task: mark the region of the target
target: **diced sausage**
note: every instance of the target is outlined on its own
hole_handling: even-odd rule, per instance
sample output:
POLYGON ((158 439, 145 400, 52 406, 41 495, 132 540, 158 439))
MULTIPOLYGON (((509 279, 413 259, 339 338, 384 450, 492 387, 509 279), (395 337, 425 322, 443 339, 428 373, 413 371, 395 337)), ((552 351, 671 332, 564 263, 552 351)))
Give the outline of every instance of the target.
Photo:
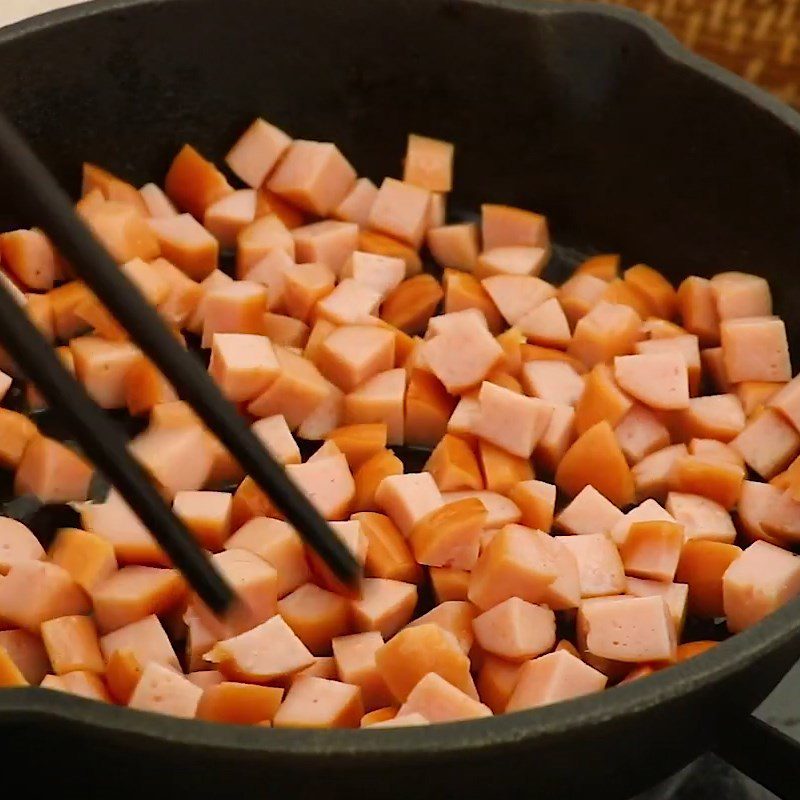
POLYGON ((415 524, 427 514, 439 508, 443 503, 442 496, 435 482, 429 473, 424 472, 415 474, 387 476, 380 484, 375 494, 376 502, 392 519, 403 534, 409 535, 415 524))
POLYGON ((302 140, 294 140, 267 182, 268 189, 306 211, 324 217, 341 202, 356 181, 356 172, 334 144, 302 140))
POLYGON ((291 143, 291 138, 280 129, 259 117, 246 130, 227 154, 225 160, 230 169, 246 184, 253 188, 258 188, 263 184, 291 143))
POLYGON ((661 410, 676 410, 689 408, 689 393, 688 370, 685 359, 676 351, 666 352, 624 356, 617 356, 614 360, 614 375, 617 382, 622 389, 649 407, 661 410))
POLYGON ((490 529, 497 529, 509 524, 518 522, 521 518, 521 511, 512 500, 496 492, 481 490, 462 490, 442 493, 443 500, 447 503, 471 497, 478 498, 486 508, 488 513, 485 526, 490 529))
POLYGON ((331 269, 335 276, 339 277, 343 266, 357 249, 359 235, 358 226, 354 223, 335 220, 324 220, 292 229, 292 234, 295 244, 295 255, 298 263, 323 263, 331 269))
POLYGON ((670 352, 680 353, 686 361, 688 373, 689 392, 693 396, 698 395, 702 374, 701 359, 697 336, 689 334, 681 334, 663 338, 653 338, 638 342, 635 346, 636 352, 640 354, 651 354, 670 352))
POLYGON ((340 595, 322 588, 312 583, 306 583, 279 601, 278 608, 281 616, 304 645, 315 655, 329 654, 331 650, 331 643, 334 638, 352 633, 352 623, 350 618, 349 601, 340 595))
POLYGON ((722 506, 710 499, 696 495, 670 492, 667 497, 666 506, 667 510, 674 518, 678 522, 684 526, 685 540, 700 539, 733 543, 736 533, 729 513, 722 506))
POLYGON ((549 247, 549 237, 546 218, 539 214, 522 209, 503 205, 483 204, 481 208, 481 231, 484 251, 504 246, 524 246, 549 247))
POLYGON ((417 562, 430 566, 446 566, 464 569, 472 569, 478 557, 480 541, 487 515, 486 507, 475 497, 447 504, 435 509, 416 521, 409 534, 409 539, 417 562))
POLYGON ((484 315, 489 331, 496 335, 500 333, 504 327, 503 317, 489 294, 478 279, 469 273, 446 267, 444 271, 443 282, 445 290, 444 313, 448 314, 469 309, 477 309, 484 315))
POLYGON ((480 698, 496 715, 504 711, 518 678, 522 666, 487 654, 478 673, 477 686, 480 698))
POLYGON ((274 727, 295 728, 357 728, 364 713, 360 687, 351 684, 310 676, 297 680, 291 687, 273 720, 274 727))
POLYGON ((515 324, 528 340, 538 345, 566 350, 571 341, 571 334, 569 324, 562 306, 557 297, 552 297, 519 318, 515 324))
POLYGON ((398 445, 404 442, 404 404, 407 374, 403 368, 380 372, 368 378, 359 386, 344 397, 343 417, 346 422, 354 424, 364 424, 382 422, 386 424, 389 444, 398 445))
POLYGON ((475 270, 479 254, 478 233, 477 225, 473 223, 459 223, 430 228, 427 233, 427 245, 435 261, 443 268, 451 268, 471 272, 475 270))
POLYGON ((441 491, 451 491, 465 489, 472 489, 479 490, 484 488, 484 482, 477 459, 473 450, 467 442, 463 439, 451 434, 445 434, 434 449, 425 465, 424 469, 432 475, 437 485, 441 491))
POLYGON ((622 512, 591 485, 587 485, 573 499, 556 518, 556 526, 561 530, 569 534, 579 535, 596 534, 609 534, 614 527, 623 517, 622 512))
POLYGON ((15 564, 31 561, 39 561, 44 559, 45 551, 35 536, 23 523, 10 518, 0 517, 0 576, 5 575, 15 564))
POLYGON ((728 628, 731 632, 736 633, 750 627, 800 594, 800 559, 791 553, 765 541, 755 541, 728 568, 723 576, 723 602, 728 628))
POLYGON ((190 424, 173 428, 153 428, 152 423, 149 428, 130 443, 130 450, 165 492, 172 498, 180 490, 195 490, 201 488, 206 482, 210 474, 211 466, 211 452, 206 443, 206 432, 199 424, 190 424))
POLYGON ((741 549, 732 544, 703 540, 693 540, 686 543, 682 549, 675 580, 688 586, 688 600, 691 613, 701 617, 714 618, 723 616, 725 612, 723 601, 723 575, 728 568, 742 553, 741 549))
POLYGON ((523 665, 518 674, 515 686, 508 700, 505 711, 510 712, 547 705, 564 700, 600 691, 605 688, 607 677, 571 654, 563 650, 542 656, 523 665))
POLYGON ((535 532, 518 525, 508 525, 495 535, 480 555, 477 563, 472 572, 469 587, 469 599, 482 610, 487 610, 509 598, 516 596, 533 603, 543 602, 548 587, 559 579, 559 570, 549 546, 549 537, 539 532, 535 532))
POLYGON ((551 650, 556 643, 555 616, 550 609, 527 602, 517 597, 512 597, 495 606, 476 617, 473 623, 476 639, 482 648, 493 655, 515 662, 528 660, 551 650))
POLYGON ((56 618, 43 622, 41 626, 41 635, 49 661, 56 675, 61 675, 78 670, 104 674, 106 667, 104 659, 100 650, 97 630, 94 623, 90 617, 81 615, 71 615, 56 618))
POLYGON ((631 284, 618 278, 607 283, 605 291, 601 294, 601 301, 616 304, 628 306, 642 318, 650 317, 655 312, 655 308, 648 298, 642 293, 631 286, 631 284))
POLYGON ((325 339, 320 347, 319 364, 321 372, 330 380, 345 392, 351 391, 368 378, 390 369, 394 366, 394 348, 395 338, 391 331, 379 327, 369 326, 344 326, 334 331, 325 339))
POLYGON ((607 282, 599 277, 589 274, 576 273, 563 284, 559 290, 558 297, 567 318, 572 328, 598 304, 607 289, 607 282))
POLYGON ((202 219, 205 210, 212 204, 221 198, 233 192, 224 175, 209 161, 204 158, 195 148, 187 144, 178 153, 171 164, 165 179, 165 190, 170 199, 181 209, 188 212, 198 219, 202 219))
MULTIPOLYGON (((104 503, 85 503, 80 509, 82 526, 91 534, 110 544, 119 563, 167 564, 166 556, 145 527, 116 491, 112 490, 104 503)), ((87 591, 98 581, 103 579, 106 573, 110 574, 116 566, 109 558, 108 550, 97 543, 85 541, 73 533, 69 538, 74 541, 64 547, 75 548, 75 553, 65 557, 64 566, 87 591), (93 554, 92 560, 82 567, 78 567, 78 560, 90 547, 93 554)))
POLYGON ((552 285, 536 277, 525 275, 500 274, 483 278, 481 284, 509 325, 515 325, 521 320, 528 318, 531 312, 541 307, 543 303, 555 297, 556 291, 552 285))
POLYGON ((676 460, 669 477, 670 489, 677 492, 701 495, 717 502, 729 510, 734 508, 738 501, 746 471, 742 465, 711 460, 696 456, 689 455, 676 460))
POLYGON ((27 683, 37 685, 50 670, 50 660, 40 637, 21 629, 0 630, 0 650, 4 650, 8 657, 27 683))
POLYGON ((686 456, 688 451, 684 443, 663 448, 646 456, 631 468, 637 496, 640 500, 649 497, 659 499, 664 498, 669 490, 670 480, 672 469, 676 461, 686 456))
POLYGON ((577 322, 567 353, 578 358, 588 367, 593 367, 596 363, 607 361, 614 357, 631 353, 639 336, 641 317, 630 307, 603 301, 597 304, 577 322))
POLYGON ((744 466, 744 461, 740 454, 729 445, 714 439, 694 438, 689 441, 688 450, 689 454, 706 460, 744 466))
POLYGON ((507 494, 511 488, 520 482, 530 480, 535 477, 531 461, 527 458, 516 456, 499 447, 484 440, 479 440, 478 445, 479 459, 486 489, 490 491, 502 494, 507 494))
POLYGON ((128 703, 128 707, 177 717, 194 718, 203 690, 182 676, 158 663, 152 662, 145 667, 141 677, 128 703))
POLYGON ((627 574, 636 577, 664 582, 673 582, 684 541, 684 526, 676 522, 661 521, 641 521, 632 523, 620 547, 619 552, 627 574))
POLYGON ((529 361, 522 366, 522 383, 527 393, 552 404, 574 406, 578 403, 584 391, 584 380, 569 363, 556 361, 529 361))
POLYGON ((27 288, 46 291, 53 288, 56 270, 54 249, 47 237, 41 231, 35 230, 18 230, 0 235, 0 251, 4 266, 11 271, 17 280, 27 288))
POLYGON ((251 430, 264 445, 278 462, 284 465, 301 463, 301 456, 299 448, 290 431, 283 415, 275 415, 257 421, 251 426, 251 430))
POLYGON ((437 602, 441 604, 448 601, 463 601, 467 599, 470 575, 468 571, 449 568, 440 568, 432 567, 429 571, 432 586, 437 602))
POLYGON ((591 485, 618 507, 622 507, 633 502, 635 493, 633 479, 625 457, 620 449, 613 431, 607 421, 601 421, 586 431, 568 450, 558 465, 555 482, 557 486, 571 496, 575 496, 586 486, 591 485))
POLYGON ((714 295, 710 281, 704 278, 696 276, 690 276, 680 284, 677 296, 680 316, 684 327, 691 333, 699 337, 701 345, 705 347, 712 347, 718 344, 720 339, 720 322, 714 295))
POLYGON ((484 278, 495 276, 538 276, 544 268, 549 258, 549 250, 541 247, 504 246, 483 251, 478 257, 475 269, 475 277, 484 278))
POLYGON ((264 259, 274 251, 281 250, 290 258, 293 265, 295 254, 295 242, 289 230, 282 220, 275 214, 256 218, 252 223, 241 230, 237 238, 236 257, 236 275, 238 279, 249 278, 249 273, 264 259))
POLYGON ((277 376, 280 370, 279 365, 270 341, 265 337, 251 334, 235 333, 217 333, 213 335, 209 373, 213 377, 227 397, 235 402, 247 401, 262 393, 277 376))
POLYGON ((330 386, 314 364, 282 347, 274 347, 280 370, 278 376, 267 389, 248 405, 248 412, 259 418, 282 414, 293 431, 330 395, 330 386))
POLYGON ((625 572, 622 560, 615 545, 608 536, 602 533, 591 533, 579 536, 558 537, 558 541, 571 553, 577 564, 579 577, 581 598, 620 594, 625 590, 625 572))
POLYGON ((413 689, 422 678, 429 673, 435 673, 472 698, 477 700, 477 693, 471 676, 469 659, 462 651, 457 640, 452 634, 435 624, 428 624, 404 628, 377 651, 375 656, 378 669, 390 691, 398 701, 405 702, 413 689))
POLYGON ((731 447, 743 457, 748 466, 765 479, 770 479, 786 467, 800 451, 800 435, 794 427, 785 421, 783 415, 768 407, 750 419, 744 428, 731 442, 731 447))
POLYGON ((772 299, 769 286, 766 280, 758 276, 739 272, 726 272, 715 275, 711 280, 711 291, 715 301, 718 315, 721 321, 738 318, 770 316, 772 312, 772 299))
POLYGON ((422 678, 409 694, 393 721, 395 725, 416 716, 432 723, 482 718, 493 715, 490 708, 466 694, 435 673, 430 673, 422 678))
POLYGON ((178 212, 174 205, 161 188, 154 183, 151 182, 144 185, 139 189, 139 193, 147 209, 147 216, 151 218, 164 218, 177 216, 178 212))
POLYGON ((674 318, 678 308, 678 300, 676 291, 665 277, 659 272, 644 264, 638 264, 624 271, 624 281, 633 291, 644 296, 656 315, 667 320, 674 318))
POLYGON ((175 217, 149 219, 148 223, 150 232, 155 238, 163 256, 192 279, 198 281, 203 280, 217 268, 219 254, 219 242, 190 214, 182 214, 175 217))
POLYGON ((633 402, 618 386, 610 367, 605 364, 598 364, 585 376, 585 389, 577 401, 575 409, 575 427, 578 434, 582 434, 601 420, 607 420, 614 428, 620 423, 633 406, 633 402))
POLYGON ((30 440, 19 463, 14 481, 14 491, 16 495, 34 494, 44 503, 60 503, 86 500, 88 493, 89 485, 93 472, 92 467, 79 455, 58 441, 39 434, 30 440))
POLYGON ((688 408, 680 414, 675 422, 675 426, 684 439, 700 438, 713 438, 725 442, 731 441, 745 428, 746 420, 741 404, 734 393, 690 398, 688 408))
POLYGON ((750 380, 758 380, 778 382, 791 380, 791 370, 785 326, 782 320, 777 317, 744 317, 725 320, 720 325, 723 359, 729 380, 734 383, 750 380))
POLYGON ((669 445, 670 441, 670 432, 657 413, 637 403, 630 410, 615 427, 615 434, 621 449, 630 465, 636 464, 648 455, 669 445))
POLYGON ((521 524, 527 527, 548 532, 552 527, 556 496, 556 487, 551 484, 537 480, 526 480, 518 483, 509 490, 508 497, 521 510, 521 524))
POLYGON ((173 570, 142 566, 126 566, 93 587, 91 594, 96 622, 102 633, 109 633, 153 614, 160 614, 167 611, 179 602, 185 595, 186 589, 185 584, 180 574, 173 570))
POLYGON ((485 326, 468 310, 446 315, 438 319, 448 319, 447 327, 426 341, 422 347, 422 355, 429 368, 451 394, 458 394, 481 383, 502 358, 503 351, 485 326))
POLYGON ((597 656, 623 662, 636 662, 670 660, 674 658, 677 644, 675 628, 663 597, 598 598, 591 603, 582 605, 580 612, 587 627, 587 650, 597 656))
POLYGON ((405 280, 386 296, 381 308, 381 319, 409 334, 419 333, 425 330, 429 320, 444 295, 438 281, 432 275, 422 274, 405 280))
POLYGON ((256 724, 273 719, 280 706, 283 693, 283 688, 224 681, 204 688, 196 710, 196 718, 233 724, 256 724))
POLYGON ((404 172, 403 181, 436 192, 449 192, 452 187, 452 166, 454 151, 454 145, 448 142, 414 134, 409 134, 404 164, 404 172))
POLYGON ((313 656, 280 615, 276 615, 261 624, 232 638, 217 643, 206 656, 206 660, 219 665, 219 670, 230 679, 252 682, 265 682, 286 676, 313 663, 313 656))
POLYGON ((366 228, 370 212, 378 192, 377 188, 371 180, 362 177, 356 180, 352 187, 345 195, 341 201, 331 212, 334 218, 349 222, 354 222, 361 228, 366 228))
POLYGON ((378 295, 379 302, 400 285, 405 276, 405 266, 401 258, 354 251, 342 267, 341 274, 342 279, 351 278, 361 285, 370 289, 378 295))
POLYGON ((138 663, 143 668, 152 661, 176 670, 180 669, 177 657, 162 625, 155 615, 151 615, 141 620, 134 622, 101 637, 100 642, 101 650, 107 663, 110 664, 113 654, 118 651, 130 651, 138 663))
POLYGON ((72 340, 70 344, 76 376, 95 402, 103 408, 110 409, 117 409, 126 407, 126 378, 128 371, 142 359, 141 351, 131 342, 110 342, 95 336, 82 336, 72 340))
POLYGON ((430 198, 430 192, 424 188, 390 178, 385 178, 379 189, 371 208, 368 220, 369 227, 379 232, 393 237, 416 248, 420 246, 427 228, 430 198))
POLYGON ((377 668, 375 654, 384 643, 379 632, 371 631, 335 638, 332 644, 338 679, 344 683, 359 686, 365 710, 372 710, 387 706, 394 701, 377 668))
POLYGON ((0 466, 10 469, 17 469, 29 442, 38 435, 36 426, 30 419, 22 414, 0 407, 0 466))
POLYGON ((221 247, 233 249, 236 245, 239 233, 255 220, 257 194, 254 189, 243 189, 221 198, 206 209, 203 219, 203 225, 218 241, 221 247))
POLYGON ((688 585, 681 583, 669 583, 632 577, 626 577, 626 594, 638 597, 660 596, 664 599, 675 627, 676 633, 679 639, 682 634, 687 612, 688 602, 688 585))
POLYGON ((539 440, 547 428, 552 412, 552 405, 539 399, 526 397, 509 390, 484 381, 481 386, 478 399, 479 405, 477 418, 474 431, 484 439, 514 455, 524 458, 529 458, 539 440))

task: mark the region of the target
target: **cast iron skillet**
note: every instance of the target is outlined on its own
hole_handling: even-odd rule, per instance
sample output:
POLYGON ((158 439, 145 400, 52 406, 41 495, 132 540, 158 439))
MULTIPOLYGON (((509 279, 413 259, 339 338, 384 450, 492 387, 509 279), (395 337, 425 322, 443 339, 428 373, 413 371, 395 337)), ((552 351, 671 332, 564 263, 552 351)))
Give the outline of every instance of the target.
MULTIPOLYGON (((233 138, 258 113, 299 136, 336 141, 361 172, 375 179, 395 173, 409 130, 455 140, 458 150, 454 207, 468 209, 492 200, 543 210, 551 219, 556 240, 569 251, 612 250, 655 265, 672 277, 730 269, 753 270, 770 280, 796 349, 800 344, 800 280, 795 272, 800 245, 800 117, 758 90, 688 53, 659 27, 642 17, 618 9, 500 0, 112 0, 80 6, 25 22, 0 33, 0 101, 67 185, 77 189, 78 164, 89 158, 139 183, 163 176, 168 160, 185 140, 219 161, 233 138)), ((305 732, 216 726, 127 711, 35 689, 0 692, 0 712, 6 758, 36 781, 57 771, 70 788, 165 790, 280 795, 452 797, 525 790, 532 796, 623 796, 666 774, 712 744, 721 730, 756 707, 800 654, 799 602, 706 655, 642 681, 597 696, 485 721, 382 732, 305 732)), ((0 192, 0 225, 14 224, 0 192)))

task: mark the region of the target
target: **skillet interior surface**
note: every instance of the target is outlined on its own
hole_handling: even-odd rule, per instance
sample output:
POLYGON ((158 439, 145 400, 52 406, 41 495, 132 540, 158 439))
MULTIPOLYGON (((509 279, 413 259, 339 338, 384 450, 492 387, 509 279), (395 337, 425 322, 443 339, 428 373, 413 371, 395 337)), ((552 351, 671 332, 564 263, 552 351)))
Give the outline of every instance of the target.
MULTIPOLYGON (((345 4, 305 0, 113 0, 81 6, 12 27, 0 34, 0 101, 65 183, 76 190, 81 160, 93 160, 137 183, 161 178, 176 148, 186 140, 217 161, 251 118, 260 114, 298 136, 336 141, 360 172, 375 179, 397 173, 406 134, 414 130, 457 142, 454 208, 475 209, 484 201, 507 202, 547 213, 560 251, 555 267, 563 272, 582 252, 620 251, 627 262, 646 261, 673 278, 728 269, 751 270, 769 279, 794 347, 800 346, 800 284, 794 272, 800 245, 800 128, 795 112, 683 50, 659 27, 625 11, 505 0, 350 0, 345 4)), ((277 791, 335 783, 342 795, 367 784, 374 795, 394 795, 408 765, 435 764, 416 793, 435 797, 458 786, 470 794, 478 780, 491 780, 495 789, 526 786, 561 794, 591 789, 616 796, 668 771, 704 746, 729 713, 753 709, 800 653, 796 603, 698 659, 607 694, 486 721, 380 733, 271 731, 215 726, 135 713, 36 690, 0 692, 0 722, 21 725, 15 748, 21 758, 37 734, 24 723, 47 720, 53 731, 108 752, 108 767, 131 752, 147 752, 153 764, 192 763, 192 774, 181 773, 181 787, 208 787, 223 777, 231 787, 268 776, 277 791)), ((0 227, 19 224, 0 195, 0 227)))

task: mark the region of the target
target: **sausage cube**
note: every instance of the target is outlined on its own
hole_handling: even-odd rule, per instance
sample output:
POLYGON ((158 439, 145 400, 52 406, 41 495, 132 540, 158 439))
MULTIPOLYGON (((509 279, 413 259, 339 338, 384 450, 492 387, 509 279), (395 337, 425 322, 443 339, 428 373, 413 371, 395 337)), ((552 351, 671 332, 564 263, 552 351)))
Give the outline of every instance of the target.
POLYGON ((225 157, 225 161, 235 175, 246 184, 254 189, 261 186, 290 145, 292 140, 286 133, 259 117, 247 129, 237 141, 225 157))
POLYGON ((427 228, 430 199, 430 192, 426 189, 391 178, 385 178, 371 207, 368 222, 370 228, 393 237, 416 248, 420 246, 427 228))
POLYGON ((736 633, 750 627, 795 597, 800 593, 800 559, 786 550, 764 541, 757 541, 752 544, 728 567, 723 576, 723 603, 729 631, 736 633))
POLYGON ((304 210, 320 216, 326 216, 342 201, 355 182, 357 173, 334 144, 302 140, 294 140, 266 184, 269 190, 304 210))
POLYGON ((516 685, 509 698, 504 711, 512 712, 546 705, 600 691, 605 688, 607 677, 564 649, 532 660, 523 665, 519 672, 516 685))
POLYGON ((273 719, 274 726, 288 728, 357 728, 364 713, 360 687, 350 684, 309 676, 295 681, 273 719))

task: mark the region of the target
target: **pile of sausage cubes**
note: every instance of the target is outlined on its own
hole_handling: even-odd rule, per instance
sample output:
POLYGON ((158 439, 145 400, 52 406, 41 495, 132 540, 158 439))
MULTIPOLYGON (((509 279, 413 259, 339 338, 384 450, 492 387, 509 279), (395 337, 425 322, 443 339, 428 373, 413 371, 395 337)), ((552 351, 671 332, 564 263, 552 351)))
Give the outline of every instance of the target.
MULTIPOLYGON (((136 187, 87 163, 78 211, 180 339, 191 333, 210 354, 209 372, 364 567, 365 579, 355 597, 338 582, 112 318, 38 230, 17 230, 0 236, 4 280, 98 404, 149 420, 130 448, 251 611, 248 621, 220 621, 192 594, 141 523, 113 490, 102 503, 86 500, 92 468, 76 451, 37 432, 28 415, 0 408, 0 465, 14 472, 15 493, 78 508, 82 528, 59 530, 48 552, 18 520, 0 519, 0 686, 35 685, 163 714, 243 724, 311 728, 423 725, 530 709, 639 679, 714 646, 683 635, 687 614, 742 632, 800 593, 800 560, 788 550, 800 537, 800 378, 792 380, 786 333, 763 278, 738 272, 686 278, 676 290, 658 271, 641 263, 621 272, 618 255, 590 257, 559 288, 539 277, 551 254, 546 218, 529 210, 484 204, 478 223, 446 224, 454 148, 447 142, 410 135, 402 180, 386 178, 379 188, 357 173, 334 144, 296 140, 259 118, 233 146, 224 173, 187 144, 172 162, 164 186, 136 187), (423 471, 409 474, 391 448, 402 444, 430 450, 423 471), (442 281, 422 271, 421 251, 444 270, 442 281), (322 443, 304 463, 295 437, 322 443), (219 268, 221 251, 235 254, 233 277, 219 268)), ((33 410, 44 402, 7 358, 2 360, 2 395, 16 378, 33 410)))

